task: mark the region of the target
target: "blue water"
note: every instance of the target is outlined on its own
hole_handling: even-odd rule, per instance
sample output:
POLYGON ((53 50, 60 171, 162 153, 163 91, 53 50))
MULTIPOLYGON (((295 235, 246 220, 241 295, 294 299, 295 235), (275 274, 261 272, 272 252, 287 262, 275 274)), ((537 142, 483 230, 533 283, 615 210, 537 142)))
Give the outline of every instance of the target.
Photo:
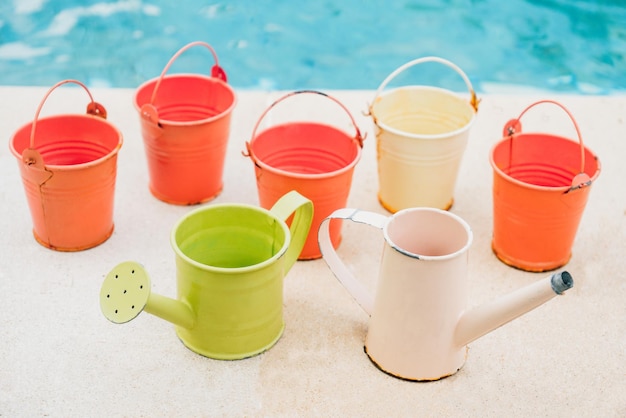
MULTIPOLYGON (((232 86, 243 89, 376 89, 387 75, 404 63, 418 57, 436 55, 454 62, 465 71, 478 92, 502 92, 534 89, 583 94, 603 94, 626 91, 626 0, 358 0, 312 1, 251 0, 215 1, 127 0, 2 0, 0 7, 0 85, 49 85, 62 79, 75 78, 94 86, 133 87, 159 74, 170 57, 181 47, 191 41, 204 40, 214 47, 232 86)), ((440 85, 463 91, 465 85, 454 72, 437 64, 424 64, 398 76, 397 83, 440 85)), ((178 59, 171 71, 208 73, 213 60, 205 49, 193 48, 178 59)))

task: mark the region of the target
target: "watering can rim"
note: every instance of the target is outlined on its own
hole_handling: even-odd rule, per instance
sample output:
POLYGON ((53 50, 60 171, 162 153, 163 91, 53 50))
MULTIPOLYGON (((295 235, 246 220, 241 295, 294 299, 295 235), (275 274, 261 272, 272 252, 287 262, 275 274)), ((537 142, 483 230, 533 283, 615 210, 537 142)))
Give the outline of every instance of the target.
POLYGON ((382 229, 385 241, 396 251, 413 259, 429 261, 443 261, 452 259, 468 251, 473 242, 473 232, 469 223, 459 216, 452 212, 432 207, 413 207, 400 210, 389 216, 382 229), (432 256, 419 254, 408 251, 400 247, 391 240, 388 233, 388 228, 394 218, 408 212, 428 212, 437 213, 451 218, 457 221, 464 229, 467 234, 467 241, 462 247, 451 253, 443 255, 432 256))
POLYGON ((188 212, 176 221, 170 233, 170 243, 176 255, 195 267, 202 270, 224 274, 240 274, 263 269, 269 265, 273 264, 276 260, 285 255, 291 243, 291 234, 289 228, 286 223, 278 218, 274 213, 267 209, 249 204, 241 203, 219 203, 203 206, 195 209, 188 212), (220 267, 204 264, 194 260, 182 252, 177 243, 176 237, 176 233, 182 223, 191 217, 201 212, 224 208, 224 207, 250 209, 263 213, 279 221, 279 223, 285 234, 285 241, 280 249, 271 257, 259 263, 242 267, 220 267))
MULTIPOLYGON (((61 169, 65 171, 78 170, 90 167, 94 165, 98 165, 107 160, 116 157, 116 156, 122 147, 124 140, 122 131, 107 120, 95 115, 89 114, 63 114, 61 115, 51 115, 37 118, 37 122, 60 118, 87 118, 96 122, 106 124, 116 132, 118 139, 117 145, 105 155, 97 159, 82 163, 62 165, 60 164, 47 164, 43 161, 45 167, 52 169, 61 169)), ((22 153, 18 153, 14 146, 16 134, 24 129, 29 129, 35 121, 31 121, 24 124, 18 128, 13 134, 9 142, 9 149, 14 156, 20 160, 22 160, 22 153)), ((34 148, 36 151, 37 147, 34 148)), ((28 148, 27 146, 24 150, 28 148)))

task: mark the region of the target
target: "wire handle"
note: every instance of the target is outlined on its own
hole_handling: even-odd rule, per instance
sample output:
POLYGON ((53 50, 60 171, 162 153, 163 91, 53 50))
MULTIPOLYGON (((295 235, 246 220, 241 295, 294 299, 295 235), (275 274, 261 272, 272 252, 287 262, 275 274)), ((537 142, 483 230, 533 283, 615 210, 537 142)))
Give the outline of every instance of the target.
POLYGON ((214 59, 215 63, 211 69, 211 77, 217 78, 227 83, 227 76, 224 70, 219 65, 218 58, 216 53, 212 46, 205 42, 201 41, 194 41, 184 46, 175 53, 170 59, 162 71, 156 83, 151 97, 150 104, 154 104, 159 87, 167 72, 176 59, 184 52, 195 46, 204 46, 210 51, 214 59))
POLYGON ((570 192, 582 189, 591 185, 592 181, 589 175, 585 171, 585 149, 581 133, 578 125, 575 119, 569 110, 562 104, 553 100, 546 99, 535 102, 528 106, 523 110, 518 118, 510 120, 505 124, 503 131, 504 136, 510 136, 511 140, 510 143, 512 147, 513 142, 512 140, 516 134, 520 134, 522 130, 522 126, 520 120, 523 115, 532 108, 537 105, 547 103, 553 104, 561 108, 569 117, 575 129, 580 147, 580 169, 578 174, 576 174, 572 180, 571 186, 565 191, 566 194, 570 192))
POLYGON ((445 59, 434 56, 429 56, 412 60, 399 67, 390 74, 387 77, 380 85, 377 90, 370 106, 370 114, 372 114, 372 107, 378 97, 392 79, 405 70, 416 65, 428 62, 436 62, 448 66, 457 72, 461 77, 465 83, 470 93, 470 104, 475 111, 478 111, 478 108, 480 101, 477 97, 474 89, 467 75, 455 64, 445 59))
MULTIPOLYGON (((294 96, 302 94, 316 94, 322 96, 331 100, 338 104, 346 113, 350 119, 356 131, 354 139, 361 148, 363 147, 363 141, 365 140, 365 136, 361 134, 354 118, 345 105, 333 97, 325 93, 314 90, 299 90, 287 94, 273 102, 261 115, 257 121, 253 129, 251 138, 255 138, 258 129, 261 123, 266 116, 276 105, 285 100, 294 96)), ((251 149, 250 142, 246 140, 246 151, 241 152, 244 156, 252 158, 256 163, 256 161, 251 149)))
POLYGON ((36 129, 36 124, 44 104, 52 92, 58 87, 64 84, 73 83, 82 87, 88 94, 90 101, 87 106, 86 113, 106 119, 107 115, 106 109, 99 103, 95 102, 89 90, 82 82, 72 79, 68 79, 59 82, 52 86, 44 96, 37 109, 35 115, 31 128, 30 141, 30 148, 33 149, 36 129))

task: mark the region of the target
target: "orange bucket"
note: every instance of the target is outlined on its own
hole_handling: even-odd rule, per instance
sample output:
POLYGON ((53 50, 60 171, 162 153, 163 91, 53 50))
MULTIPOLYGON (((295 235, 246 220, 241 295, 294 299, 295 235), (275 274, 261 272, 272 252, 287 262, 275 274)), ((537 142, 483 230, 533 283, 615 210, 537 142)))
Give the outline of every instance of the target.
POLYGON ((44 246, 58 251, 78 251, 96 246, 107 240, 113 232, 113 213, 117 160, 117 154, 122 145, 122 135, 113 125, 106 121, 106 109, 94 101, 86 86, 75 80, 65 80, 54 85, 46 94, 37 109, 34 120, 20 128, 10 140, 10 150, 17 159, 34 226, 33 233, 37 241, 44 246), (63 115, 39 118, 40 111, 51 92, 59 86, 67 83, 76 83, 85 89, 90 99, 86 115, 63 115))
MULTIPOLYGON (((247 150, 244 155, 249 156, 254 163, 260 206, 267 209, 271 208, 280 197, 289 191, 295 190, 313 202, 314 214, 309 234, 299 258, 301 260, 321 258, 321 254, 317 239, 317 231, 323 219, 339 208, 345 207, 349 194, 354 168, 361 155, 363 138, 352 116, 346 107, 336 99, 318 91, 305 90, 289 93, 277 100, 265 110, 254 127, 251 141, 246 143, 247 150), (305 121, 284 123, 272 126, 257 134, 258 126, 272 108, 284 100, 304 93, 320 95, 337 103, 347 114, 357 133, 352 136, 341 130, 326 124, 305 121)), ((341 221, 331 223, 330 229, 331 241, 336 249, 341 240, 341 221)))
POLYGON ((222 191, 224 165, 230 129, 231 114, 236 102, 235 92, 227 83, 226 72, 219 66, 217 55, 211 46, 203 42, 192 42, 179 50, 166 65, 160 76, 141 85, 136 92, 133 103, 139 113, 142 133, 149 171, 151 193, 160 200, 170 203, 184 205, 198 204, 215 198, 222 191), (209 49, 215 60, 210 76, 186 74, 164 76, 172 64, 185 50, 198 45, 209 49))
POLYGON ((492 248, 497 257, 506 264, 525 270, 538 272, 555 269, 564 265, 569 261, 574 240, 593 182, 599 177, 600 163, 596 155, 584 146, 578 125, 572 115, 563 105, 551 100, 541 100, 527 107, 518 118, 507 122, 504 128, 504 138, 491 149, 490 161, 494 171, 493 190, 494 226, 492 248), (552 103, 562 108, 574 124, 578 137, 578 142, 559 136, 542 133, 521 133, 521 117, 532 107, 544 103, 552 103))

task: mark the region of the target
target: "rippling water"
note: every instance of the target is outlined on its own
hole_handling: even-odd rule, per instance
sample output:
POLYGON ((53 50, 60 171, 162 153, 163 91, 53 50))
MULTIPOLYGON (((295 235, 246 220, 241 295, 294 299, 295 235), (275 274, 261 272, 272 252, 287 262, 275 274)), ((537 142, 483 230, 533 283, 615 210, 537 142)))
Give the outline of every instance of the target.
MULTIPOLYGON (((50 85, 64 78, 76 78, 94 86, 133 87, 159 74, 170 57, 189 41, 204 40, 215 48, 231 84, 238 88, 283 89, 315 88, 324 89, 375 89, 389 73, 407 61, 427 55, 436 55, 451 60, 465 71, 478 91, 486 92, 536 89, 587 94, 602 94, 626 90, 626 1, 558 0, 426 0, 359 0, 290 2, 277 0, 194 1, 140 0, 96 1, 82 0, 4 0, 0 6, 0 85, 50 85)), ((457 74, 434 63, 413 68, 397 80, 443 85, 461 91, 465 87, 457 74)), ((172 72, 209 72, 212 57, 202 48, 195 48, 182 55, 172 68, 172 72)))

